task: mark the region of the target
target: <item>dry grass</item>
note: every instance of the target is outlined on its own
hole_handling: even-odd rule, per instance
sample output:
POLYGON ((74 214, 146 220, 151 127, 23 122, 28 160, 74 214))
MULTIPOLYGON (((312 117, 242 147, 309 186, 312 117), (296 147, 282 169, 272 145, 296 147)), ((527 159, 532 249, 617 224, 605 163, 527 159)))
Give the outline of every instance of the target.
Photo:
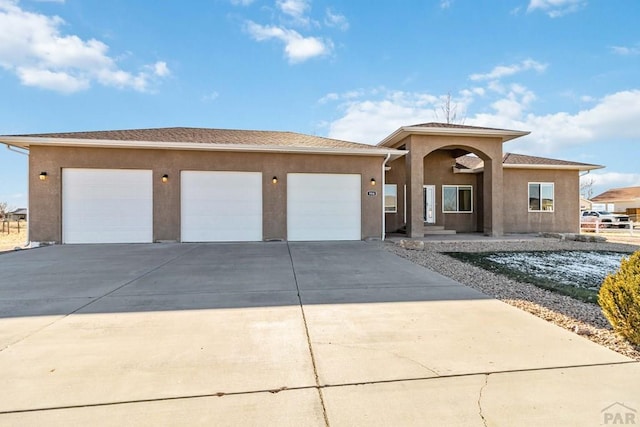
POLYGON ((20 221, 18 230, 18 223, 14 221, 10 222, 9 233, 7 233, 7 226, 5 223, 4 233, 0 227, 0 252, 11 251, 18 247, 23 247, 27 241, 27 223, 23 221, 20 221))

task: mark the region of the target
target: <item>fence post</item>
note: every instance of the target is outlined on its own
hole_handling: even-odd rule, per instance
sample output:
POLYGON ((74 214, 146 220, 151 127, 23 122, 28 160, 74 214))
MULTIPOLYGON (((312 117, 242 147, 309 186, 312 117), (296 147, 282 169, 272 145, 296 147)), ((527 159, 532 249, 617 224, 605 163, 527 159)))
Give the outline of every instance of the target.
POLYGON ((599 227, 600 221, 598 218, 595 222, 595 233, 599 233, 599 227))

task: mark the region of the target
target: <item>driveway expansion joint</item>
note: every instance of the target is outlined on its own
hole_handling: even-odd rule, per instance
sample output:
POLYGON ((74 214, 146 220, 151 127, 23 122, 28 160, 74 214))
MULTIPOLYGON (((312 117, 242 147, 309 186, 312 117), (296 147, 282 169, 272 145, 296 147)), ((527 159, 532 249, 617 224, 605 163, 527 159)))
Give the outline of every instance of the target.
POLYGON ((287 242, 287 249, 296 286, 297 295, 303 321, 307 343, 309 350, 312 363, 316 386, 322 408, 325 425, 328 427, 330 426, 327 412, 321 386, 320 385, 316 362, 307 322, 304 306, 302 300, 300 288, 290 247, 289 242, 287 242))
POLYGON ((488 384, 489 375, 491 375, 492 374, 487 374, 486 376, 485 374, 485 379, 484 383, 480 389, 477 403, 479 412, 479 415, 481 418, 484 426, 487 427, 487 421, 483 413, 482 402, 483 393, 488 384))

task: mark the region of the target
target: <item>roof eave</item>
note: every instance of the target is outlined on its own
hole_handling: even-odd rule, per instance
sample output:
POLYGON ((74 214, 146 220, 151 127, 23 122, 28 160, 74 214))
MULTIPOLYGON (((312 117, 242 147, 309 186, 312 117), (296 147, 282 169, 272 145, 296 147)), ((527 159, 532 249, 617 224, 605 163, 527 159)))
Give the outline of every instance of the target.
POLYGON ((495 129, 443 128, 406 126, 400 128, 376 145, 381 146, 389 146, 394 144, 412 134, 425 135, 467 136, 486 137, 499 137, 505 142, 523 136, 529 135, 532 132, 526 131, 520 131, 495 129))
POLYGON ((331 147, 301 147, 266 145, 234 144, 227 144, 192 142, 169 142, 147 141, 112 140, 53 138, 29 137, 0 137, 0 143, 28 150, 31 145, 38 146, 50 146, 98 148, 156 149, 171 150, 221 151, 262 152, 312 154, 345 155, 378 156, 385 156, 390 155, 391 159, 396 159, 405 155, 409 151, 381 148, 363 149, 331 147))
POLYGON ((604 202, 631 203, 638 202, 640 201, 640 197, 636 198, 627 199, 617 198, 594 198, 590 200, 593 202, 604 202))
POLYGON ((592 170, 601 169, 605 167, 600 165, 562 165, 540 164, 503 164, 503 169, 534 169, 557 170, 569 170, 588 171, 592 170))

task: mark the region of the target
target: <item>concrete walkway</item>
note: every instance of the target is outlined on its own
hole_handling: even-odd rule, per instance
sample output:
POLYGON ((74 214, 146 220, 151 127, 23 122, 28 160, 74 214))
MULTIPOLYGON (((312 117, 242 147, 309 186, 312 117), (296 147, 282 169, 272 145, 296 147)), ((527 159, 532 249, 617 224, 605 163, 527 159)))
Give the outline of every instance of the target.
POLYGON ((0 425, 291 425, 363 425, 566 426, 613 425, 614 417, 640 417, 640 364, 526 313, 384 251, 376 242, 245 244, 186 244, 58 246, 0 255, 0 425))

